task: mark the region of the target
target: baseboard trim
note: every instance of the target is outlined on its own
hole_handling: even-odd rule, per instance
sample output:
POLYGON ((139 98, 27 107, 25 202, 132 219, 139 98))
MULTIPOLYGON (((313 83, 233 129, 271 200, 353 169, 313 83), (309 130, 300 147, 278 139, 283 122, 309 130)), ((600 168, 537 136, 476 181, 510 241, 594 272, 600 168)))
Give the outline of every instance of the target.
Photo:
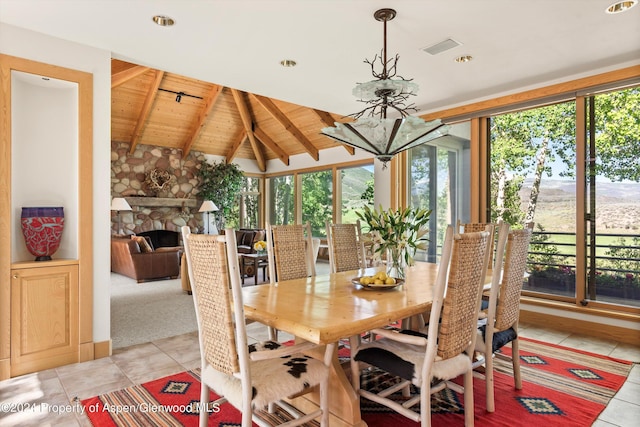
POLYGON ((2 380, 9 379, 11 376, 11 372, 10 359, 4 359, 0 360, 0 380, 2 380))
POLYGON ((112 341, 110 340, 106 340, 108 341, 98 342, 94 343, 94 355, 95 359, 97 359, 111 356, 112 352, 112 341))
POLYGON ((81 343, 79 349, 79 362, 83 362, 87 361, 94 360, 94 346, 92 342, 88 342, 86 343, 81 343))
POLYGON ((623 343, 637 345, 640 340, 640 328, 634 329, 608 324, 599 323, 580 319, 576 319, 557 315, 526 310, 521 310, 519 318, 521 322, 541 326, 547 328, 551 327, 558 330, 581 334, 593 337, 617 341, 623 343))

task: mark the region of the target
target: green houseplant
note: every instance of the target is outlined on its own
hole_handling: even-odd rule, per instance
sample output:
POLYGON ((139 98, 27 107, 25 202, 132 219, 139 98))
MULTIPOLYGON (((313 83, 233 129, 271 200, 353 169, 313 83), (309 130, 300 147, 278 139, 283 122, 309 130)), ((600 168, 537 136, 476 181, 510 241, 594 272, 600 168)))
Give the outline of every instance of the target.
POLYGON ((213 201, 220 211, 214 213, 215 220, 218 230, 224 230, 226 218, 230 218, 233 213, 233 209, 238 200, 238 196, 243 185, 244 175, 237 164, 227 163, 222 161, 212 163, 202 162, 198 171, 198 175, 201 181, 199 189, 198 195, 204 199, 213 201))

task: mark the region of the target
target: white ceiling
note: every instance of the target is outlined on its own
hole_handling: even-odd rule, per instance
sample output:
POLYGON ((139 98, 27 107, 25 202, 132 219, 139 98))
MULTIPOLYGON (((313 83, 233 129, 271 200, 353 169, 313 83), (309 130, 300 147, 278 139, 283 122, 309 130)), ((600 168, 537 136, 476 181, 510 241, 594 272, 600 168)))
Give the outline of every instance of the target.
POLYGON ((412 99, 421 113, 603 72, 640 63, 640 4, 619 15, 607 15, 604 10, 615 0, 252 0, 0 0, 0 21, 112 52, 112 57, 282 100, 339 114, 353 113, 364 107, 350 94, 356 82, 372 80, 370 66, 363 61, 382 51, 383 24, 373 19, 374 10, 390 6, 398 12, 396 18, 388 24, 388 52, 400 54, 399 74, 418 83, 421 91, 412 99), (434 57, 421 49, 451 37, 463 44, 434 57), (152 15, 165 14, 176 20, 174 27, 159 27, 152 22, 152 15), (464 54, 472 55, 474 60, 465 64, 455 63, 454 58, 464 54), (299 64, 294 68, 282 68, 281 59, 294 59, 299 64))

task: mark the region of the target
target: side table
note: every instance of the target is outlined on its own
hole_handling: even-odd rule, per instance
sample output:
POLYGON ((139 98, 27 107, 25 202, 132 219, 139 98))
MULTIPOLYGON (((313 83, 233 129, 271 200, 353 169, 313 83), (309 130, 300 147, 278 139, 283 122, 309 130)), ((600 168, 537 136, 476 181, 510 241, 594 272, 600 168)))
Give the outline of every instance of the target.
POLYGON ((258 277, 258 269, 262 267, 263 276, 266 280, 266 270, 268 266, 268 258, 267 254, 247 253, 240 253, 240 261, 241 281, 244 286, 245 274, 244 276, 245 267, 250 266, 254 266, 254 284, 257 285, 258 277))

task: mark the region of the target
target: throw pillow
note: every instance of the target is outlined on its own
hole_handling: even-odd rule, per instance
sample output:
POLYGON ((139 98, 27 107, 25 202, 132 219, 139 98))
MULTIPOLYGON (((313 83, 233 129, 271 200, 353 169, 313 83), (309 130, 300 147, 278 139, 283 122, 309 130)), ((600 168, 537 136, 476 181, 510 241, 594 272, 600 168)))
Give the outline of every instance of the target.
POLYGON ((153 250, 151 246, 143 236, 132 236, 131 238, 137 242, 139 246, 142 253, 148 253, 153 252, 153 250))
POLYGON ((253 242, 254 243, 258 241, 265 241, 266 233, 264 230, 257 230, 254 237, 253 242))
POLYGON ((243 237, 242 240, 242 245, 252 247, 255 233, 252 231, 244 231, 243 237))

